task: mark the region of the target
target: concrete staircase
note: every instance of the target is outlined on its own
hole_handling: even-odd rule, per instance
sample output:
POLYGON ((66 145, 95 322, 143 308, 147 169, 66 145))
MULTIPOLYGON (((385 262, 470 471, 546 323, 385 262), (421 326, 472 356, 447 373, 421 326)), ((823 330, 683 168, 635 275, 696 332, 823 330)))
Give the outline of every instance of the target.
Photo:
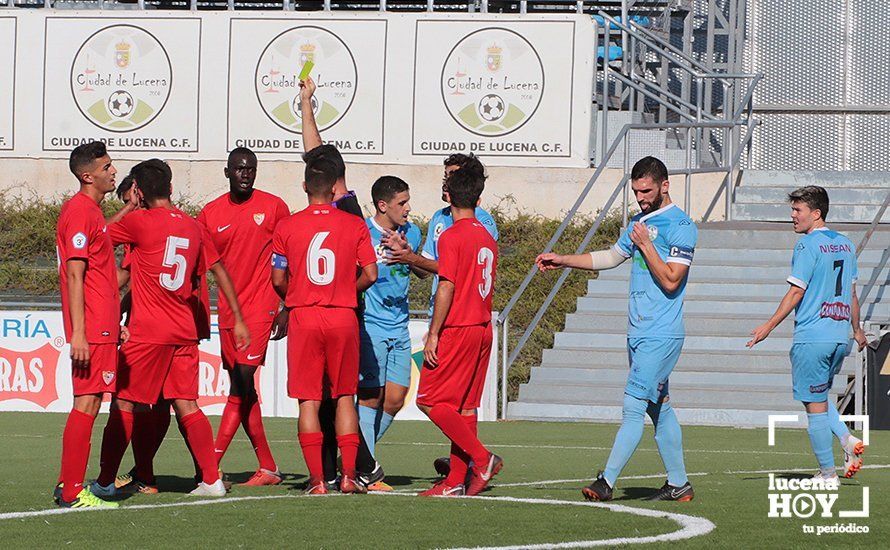
MULTIPOLYGON (((789 192, 807 185, 818 185, 827 189, 829 195, 830 205, 827 221, 839 220, 854 223, 871 223, 890 189, 890 172, 860 172, 852 171, 840 172, 796 171, 792 172, 759 170, 748 170, 743 173, 741 183, 735 193, 732 219, 754 221, 788 221, 790 214, 786 197, 789 192)), ((882 223, 890 223, 890 208, 883 215, 882 223)))
MULTIPOLYGON (((769 317, 786 291, 792 247, 798 238, 788 224, 731 222, 700 225, 698 245, 688 284, 685 309, 686 339, 682 354, 670 382, 672 401, 682 422, 690 424, 764 427, 768 414, 800 414, 803 408, 792 399, 789 353, 794 322, 790 317, 752 351, 744 348, 750 331, 769 317)), ((630 262, 614 270, 601 272, 598 278, 589 280, 587 295, 578 300, 576 312, 567 317, 564 331, 556 334, 553 349, 544 350, 542 364, 532 369, 530 381, 520 387, 519 400, 508 405, 509 419, 620 422, 623 393, 628 367, 626 349, 626 315, 630 262)), ((860 293, 866 284, 874 285, 863 308, 863 317, 890 320, 890 264, 885 256, 890 245, 890 227, 884 226, 875 233, 859 260, 860 293)), ((831 392, 836 396, 844 390, 853 363, 849 357, 831 392)), ((834 226, 858 243, 864 233, 865 225, 834 226)))

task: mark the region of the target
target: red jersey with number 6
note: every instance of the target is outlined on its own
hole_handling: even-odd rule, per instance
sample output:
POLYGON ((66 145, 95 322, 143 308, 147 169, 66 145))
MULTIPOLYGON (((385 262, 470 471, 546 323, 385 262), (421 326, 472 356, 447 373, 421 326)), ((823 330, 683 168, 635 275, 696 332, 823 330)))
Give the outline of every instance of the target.
POLYGON ((487 229, 475 218, 465 218, 457 221, 440 235, 438 243, 439 261, 439 278, 451 281, 455 286, 453 300, 443 327, 453 327, 479 325, 485 324, 491 321, 493 294, 498 255, 497 243, 491 236, 487 229))
POLYGON ((132 304, 129 328, 131 341, 158 344, 186 345, 196 343, 199 337, 197 320, 202 317, 203 307, 200 301, 201 276, 220 259, 209 236, 199 223, 180 210, 159 207, 131 212, 119 222, 108 227, 113 244, 130 244, 132 304))
POLYGON ((273 238, 272 250, 278 267, 286 267, 289 277, 287 296, 285 302, 287 307, 328 307, 357 308, 356 292, 357 268, 376 263, 376 254, 373 248, 369 231, 363 219, 339 210, 332 205, 311 205, 305 209, 280 222, 276 228, 273 238))

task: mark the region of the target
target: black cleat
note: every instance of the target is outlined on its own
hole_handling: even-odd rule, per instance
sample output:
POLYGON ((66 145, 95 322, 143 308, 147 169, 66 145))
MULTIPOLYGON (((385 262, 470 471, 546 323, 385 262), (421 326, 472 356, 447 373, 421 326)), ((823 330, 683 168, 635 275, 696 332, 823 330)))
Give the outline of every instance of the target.
POLYGON ((687 481, 685 484, 679 487, 672 486, 666 482, 657 492, 645 499, 651 501, 674 501, 685 502, 693 500, 694 496, 694 492, 691 484, 687 481))
POLYGON ((589 485, 581 489, 583 496, 589 501, 598 501, 602 502, 612 500, 613 496, 613 490, 603 476, 603 472, 601 470, 597 475, 596 479, 589 485))
POLYGON ((447 477, 450 472, 450 457, 441 457, 434 460, 433 465, 437 473, 443 477, 447 477))

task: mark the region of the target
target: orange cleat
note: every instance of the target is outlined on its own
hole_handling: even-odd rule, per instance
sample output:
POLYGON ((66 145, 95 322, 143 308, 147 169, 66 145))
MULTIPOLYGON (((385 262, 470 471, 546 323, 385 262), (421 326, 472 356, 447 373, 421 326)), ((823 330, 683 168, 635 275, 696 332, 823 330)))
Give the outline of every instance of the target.
POLYGON ((849 449, 847 448, 844 449, 844 463, 845 461, 844 477, 848 478, 852 478, 857 472, 861 470, 863 463, 862 455, 864 454, 866 448, 862 441, 851 436, 848 445, 849 449))
POLYGON ((261 486, 268 486, 277 485, 282 482, 282 478, 280 472, 274 472, 260 468, 246 482, 238 484, 238 486, 248 487, 261 486))
POLYGON ((325 483, 323 479, 314 479, 310 478, 309 482, 305 491, 306 495, 324 495, 328 493, 325 483))

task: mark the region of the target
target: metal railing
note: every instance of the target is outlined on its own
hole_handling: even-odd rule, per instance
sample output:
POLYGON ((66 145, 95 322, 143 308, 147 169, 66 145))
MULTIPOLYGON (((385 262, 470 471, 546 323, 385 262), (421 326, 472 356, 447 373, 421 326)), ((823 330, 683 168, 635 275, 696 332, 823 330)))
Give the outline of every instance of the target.
MULTIPOLYGON (((321 0, 304 1, 298 0, 135 0, 126 2, 97 0, 5 0, 6 7, 82 9, 186 9, 193 10, 204 9, 251 10, 320 11, 359 10, 409 12, 425 11, 430 12, 506 13, 519 14, 547 12, 584 14, 608 5, 624 16, 631 11, 635 2, 631 0, 624 0, 620 2, 581 0, 480 0, 449 1, 435 0, 402 1, 372 0, 343 1, 321 0)), ((650 2, 638 8, 643 11, 649 11, 659 4, 650 2)))

